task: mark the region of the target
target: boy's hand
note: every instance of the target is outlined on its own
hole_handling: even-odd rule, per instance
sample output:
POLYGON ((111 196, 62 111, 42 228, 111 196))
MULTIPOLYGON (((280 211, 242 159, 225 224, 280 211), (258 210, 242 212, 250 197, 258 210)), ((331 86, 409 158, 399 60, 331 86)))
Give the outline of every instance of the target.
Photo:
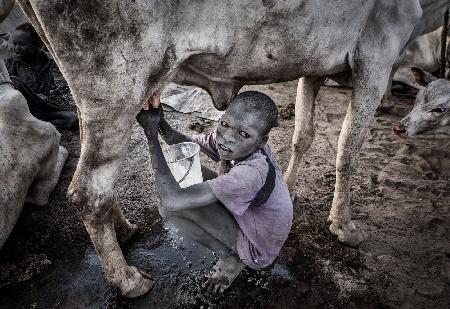
POLYGON ((151 96, 144 104, 143 108, 144 110, 148 110, 153 107, 154 108, 159 108, 161 104, 160 99, 160 93, 159 91, 155 91, 151 96))
POLYGON ((137 121, 143 128, 148 138, 156 138, 157 140, 159 125, 162 118, 163 120, 163 112, 160 101, 160 92, 155 92, 149 99, 149 100, 145 102, 144 106, 136 117, 137 121))

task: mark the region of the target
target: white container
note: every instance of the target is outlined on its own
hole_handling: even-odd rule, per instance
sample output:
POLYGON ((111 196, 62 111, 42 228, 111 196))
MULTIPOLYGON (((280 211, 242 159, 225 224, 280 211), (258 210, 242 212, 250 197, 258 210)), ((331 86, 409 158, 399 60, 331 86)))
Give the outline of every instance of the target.
POLYGON ((173 175, 181 188, 184 188, 203 181, 199 154, 200 148, 198 144, 189 142, 170 145, 167 149, 166 147, 163 152, 168 165, 173 175))

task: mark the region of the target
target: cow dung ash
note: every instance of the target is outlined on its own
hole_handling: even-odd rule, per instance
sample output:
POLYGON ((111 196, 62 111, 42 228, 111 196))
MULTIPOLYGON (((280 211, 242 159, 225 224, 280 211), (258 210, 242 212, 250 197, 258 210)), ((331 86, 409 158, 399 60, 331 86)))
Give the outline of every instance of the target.
POLYGON ((282 105, 278 107, 279 109, 279 115, 282 119, 286 120, 290 120, 294 118, 295 114, 295 105, 294 103, 290 103, 287 105, 282 105))
POLYGON ((207 119, 202 118, 198 118, 190 123, 189 125, 189 129, 199 133, 202 133, 212 126, 212 121, 207 119))
MULTIPOLYGON (((129 152, 117 185, 118 198, 126 216, 140 226, 140 234, 132 241, 121 246, 129 264, 137 266, 150 273, 154 286, 149 293, 136 299, 123 299, 118 290, 107 285, 97 256, 77 211, 67 200, 66 191, 75 170, 80 151, 78 132, 63 131, 61 144, 69 150, 69 156, 57 186, 47 206, 37 208, 27 204, 13 232, 0 252, 0 303, 2 308, 375 308, 448 308, 450 295, 450 141, 403 141, 392 134, 391 126, 409 112, 411 99, 404 97, 394 99, 399 114, 381 114, 370 128, 353 177, 352 207, 356 221, 368 234, 367 240, 358 249, 345 246, 329 233, 327 218, 332 201, 335 172, 335 152, 338 136, 350 96, 349 89, 323 87, 318 96, 315 114, 316 137, 302 164, 296 191, 293 228, 279 257, 271 267, 258 271, 245 269, 225 293, 211 295, 202 286, 209 271, 215 261, 215 256, 186 238, 160 218, 157 209, 158 200, 151 171, 148 150, 142 130, 136 124, 129 146, 129 152)), ((294 121, 281 119, 280 126, 274 129, 269 141, 283 170, 287 167, 294 121)), ((295 100, 297 82, 245 87, 244 90, 258 90, 269 94, 282 109, 295 100)), ((199 119, 194 115, 166 111, 166 118, 176 128, 189 133, 189 124, 199 119)), ((60 90, 55 96, 62 106, 75 110, 69 91, 60 75, 57 79, 60 90)), ((201 161, 214 170, 218 166, 202 155, 201 161)))

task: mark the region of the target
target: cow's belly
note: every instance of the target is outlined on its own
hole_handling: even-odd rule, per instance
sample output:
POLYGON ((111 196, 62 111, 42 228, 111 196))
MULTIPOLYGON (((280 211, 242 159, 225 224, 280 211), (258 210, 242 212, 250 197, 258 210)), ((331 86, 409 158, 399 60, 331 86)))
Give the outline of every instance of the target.
POLYGON ((256 52, 244 53, 224 58, 212 54, 197 55, 189 59, 185 64, 192 71, 212 81, 225 82, 237 82, 243 84, 260 84, 293 80, 303 76, 326 76, 349 70, 347 61, 348 51, 342 50, 337 53, 333 53, 332 57, 322 57, 319 52, 306 56, 299 51, 295 52, 292 51, 288 54, 279 54, 275 55, 271 52, 266 50, 262 50, 256 52))
MULTIPOLYGON (((190 69, 208 79, 222 82, 235 81, 244 84, 262 83, 292 80, 305 75, 323 76, 335 74, 349 69, 347 56, 352 55, 365 20, 365 5, 358 1, 339 1, 332 3, 328 1, 299 1, 301 7, 280 7, 276 4, 270 12, 255 12, 255 16, 250 16, 240 25, 233 27, 222 25, 211 28, 220 29, 213 35, 207 32, 203 36, 211 36, 209 50, 190 57, 184 64, 190 69), (356 9, 363 12, 355 16, 356 9), (260 14, 266 14, 263 19, 260 14)), ((205 31, 212 25, 204 25, 205 31)), ((199 46, 205 42, 201 40, 199 46)))

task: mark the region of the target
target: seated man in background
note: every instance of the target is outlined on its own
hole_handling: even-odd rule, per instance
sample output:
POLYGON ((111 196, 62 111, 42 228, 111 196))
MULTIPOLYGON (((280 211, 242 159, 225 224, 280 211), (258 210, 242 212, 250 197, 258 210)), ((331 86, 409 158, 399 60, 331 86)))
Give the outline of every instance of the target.
POLYGON ((77 114, 71 111, 64 111, 50 103, 48 97, 51 90, 55 88, 53 75, 54 61, 48 57, 46 53, 42 51, 43 44, 35 30, 30 23, 24 23, 16 28, 12 38, 15 56, 7 60, 7 68, 11 79, 16 89, 20 91, 26 99, 29 108, 32 115, 41 120, 52 123, 58 130, 76 128, 78 124, 77 114))

